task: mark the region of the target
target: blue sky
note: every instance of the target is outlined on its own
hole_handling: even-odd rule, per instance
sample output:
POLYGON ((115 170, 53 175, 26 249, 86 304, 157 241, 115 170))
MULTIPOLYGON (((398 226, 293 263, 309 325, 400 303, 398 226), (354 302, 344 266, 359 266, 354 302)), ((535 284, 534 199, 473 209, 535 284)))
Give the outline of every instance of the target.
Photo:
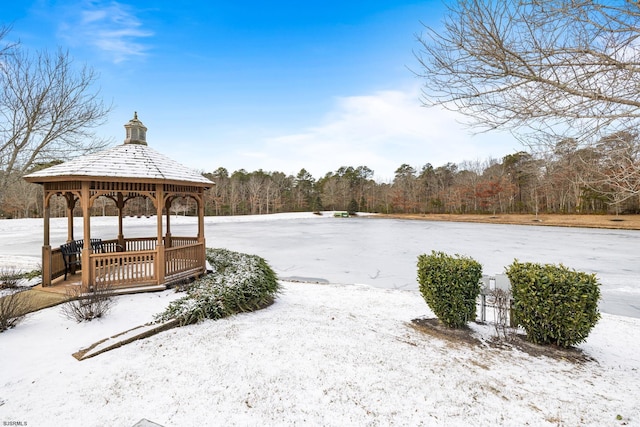
POLYGON ((296 174, 302 167, 318 178, 343 166, 369 166, 379 181, 391 181, 397 168, 405 162, 418 169, 428 162, 434 165, 500 158, 523 148, 508 135, 494 134, 472 135, 453 113, 420 107, 420 80, 409 70, 418 68, 414 53, 419 47, 415 36, 423 30, 421 22, 437 26, 444 11, 440 1, 241 1, 193 1, 138 0, 132 1, 24 0, 2 3, 0 22, 12 25, 10 39, 19 39, 28 50, 66 48, 79 66, 86 63, 100 74, 98 82, 103 99, 115 106, 107 121, 97 132, 117 145, 124 140, 124 125, 137 110, 139 118, 148 128, 147 143, 157 150, 199 171, 210 172, 218 168, 275 171, 296 174))

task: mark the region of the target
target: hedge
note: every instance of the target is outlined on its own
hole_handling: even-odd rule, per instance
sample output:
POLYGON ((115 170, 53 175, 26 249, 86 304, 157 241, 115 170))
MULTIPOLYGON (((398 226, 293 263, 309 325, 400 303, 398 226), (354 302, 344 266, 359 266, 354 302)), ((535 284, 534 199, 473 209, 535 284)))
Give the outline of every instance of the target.
POLYGON ((525 330, 530 341, 540 344, 554 344, 565 347, 569 347, 584 341, 599 319, 598 302, 600 295, 599 283, 595 274, 589 274, 572 270, 562 265, 527 263, 520 263, 516 260, 505 270, 511 282, 514 302, 513 313, 518 322, 525 330))
POLYGON ((420 292, 430 308, 442 323, 451 328, 458 328, 466 325, 468 321, 475 319, 476 313, 476 300, 480 292, 480 280, 482 276, 482 267, 478 262, 471 258, 458 255, 450 256, 442 252, 432 251, 431 255, 419 255, 418 260, 418 279, 420 292))

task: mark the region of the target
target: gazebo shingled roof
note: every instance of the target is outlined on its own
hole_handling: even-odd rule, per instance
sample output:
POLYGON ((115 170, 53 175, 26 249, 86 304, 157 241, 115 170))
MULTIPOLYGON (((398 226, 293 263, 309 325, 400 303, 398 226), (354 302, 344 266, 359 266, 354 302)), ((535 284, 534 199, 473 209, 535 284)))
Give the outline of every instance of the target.
POLYGON ((96 198, 107 197, 114 201, 118 209, 118 239, 106 242, 102 253, 96 253, 91 245, 84 245, 82 251, 82 285, 88 289, 100 282, 111 282, 116 287, 136 285, 147 286, 163 286, 176 280, 199 275, 206 271, 204 228, 204 190, 216 185, 200 174, 150 148, 146 142, 146 128, 134 113, 134 118, 124 125, 126 132, 124 144, 96 153, 88 155, 26 175, 24 180, 44 185, 44 204, 43 286, 51 286, 53 279, 61 274, 62 258, 59 249, 52 249, 49 242, 50 200, 53 195, 63 195, 67 201, 68 235, 67 241, 75 240, 73 234, 73 209, 79 201, 83 212, 83 241, 88 242, 92 238, 90 224, 91 208, 96 198), (130 199, 141 196, 151 199, 155 205, 157 220, 157 237, 146 239, 143 245, 139 239, 125 239, 123 232, 123 208, 130 199), (198 216, 198 233, 196 237, 185 237, 175 238, 171 237, 169 209, 173 200, 182 197, 190 197, 196 201, 198 216), (118 266, 119 272, 107 270, 105 266, 118 266), (125 269, 130 276, 122 280, 125 269), (153 264, 149 268, 141 263, 153 264), (146 261, 139 261, 144 254, 146 261), (112 281, 116 274, 120 279, 112 281), (139 271, 146 271, 141 277, 139 271), (128 259, 125 254, 133 254, 128 259))
POLYGON ((211 181, 198 173, 158 152, 142 142, 129 142, 125 140, 125 143, 103 151, 81 157, 26 175, 25 180, 38 183, 52 181, 59 181, 74 178, 121 178, 147 180, 162 180, 168 182, 181 182, 203 184, 207 187, 214 185, 211 181))
POLYGON ((212 182, 200 174, 175 161, 145 145, 133 144, 122 144, 110 149, 82 157, 29 174, 25 178, 32 182, 39 182, 79 177, 120 178, 150 179, 177 182, 200 183, 212 186, 212 182))

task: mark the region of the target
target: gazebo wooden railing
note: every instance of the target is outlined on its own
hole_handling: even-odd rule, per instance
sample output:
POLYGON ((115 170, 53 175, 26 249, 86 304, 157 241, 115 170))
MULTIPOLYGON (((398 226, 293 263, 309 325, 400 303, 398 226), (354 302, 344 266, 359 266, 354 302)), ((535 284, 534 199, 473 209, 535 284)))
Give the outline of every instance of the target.
MULTIPOLYGON (((124 251, 116 239, 103 241, 102 252, 89 254, 89 262, 82 261, 82 268, 88 265, 90 269, 90 283, 113 289, 155 285, 168 285, 190 277, 205 274, 204 243, 198 242, 198 238, 184 237, 171 237, 172 248, 164 246, 157 248, 157 238, 134 238, 125 240, 124 251), (164 268, 159 268, 161 261, 164 268)), ((60 248, 52 249, 52 277, 61 277, 64 273, 64 265, 60 248)))

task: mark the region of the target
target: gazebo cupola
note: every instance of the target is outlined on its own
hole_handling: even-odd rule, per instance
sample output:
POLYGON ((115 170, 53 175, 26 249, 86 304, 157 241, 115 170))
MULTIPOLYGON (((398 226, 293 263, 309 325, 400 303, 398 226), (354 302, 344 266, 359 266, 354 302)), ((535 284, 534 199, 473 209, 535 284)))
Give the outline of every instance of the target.
POLYGON ((147 129, 139 119, 138 120, 137 112, 134 112, 134 118, 132 119, 126 124, 124 126, 126 130, 126 137, 123 144, 136 144, 147 145, 146 138, 146 133, 147 129))

